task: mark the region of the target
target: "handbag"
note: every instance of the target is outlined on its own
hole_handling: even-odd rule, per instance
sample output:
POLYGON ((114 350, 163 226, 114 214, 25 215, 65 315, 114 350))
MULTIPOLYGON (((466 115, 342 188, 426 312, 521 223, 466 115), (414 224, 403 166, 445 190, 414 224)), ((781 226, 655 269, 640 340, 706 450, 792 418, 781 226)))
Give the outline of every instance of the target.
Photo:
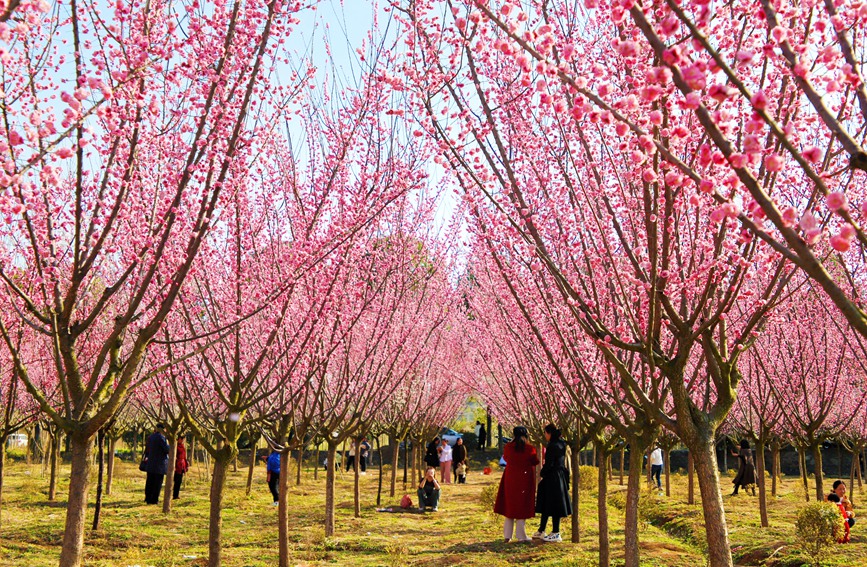
POLYGON ((143 472, 147 472, 147 463, 148 459, 147 454, 143 455, 142 459, 139 465, 139 470, 143 472))

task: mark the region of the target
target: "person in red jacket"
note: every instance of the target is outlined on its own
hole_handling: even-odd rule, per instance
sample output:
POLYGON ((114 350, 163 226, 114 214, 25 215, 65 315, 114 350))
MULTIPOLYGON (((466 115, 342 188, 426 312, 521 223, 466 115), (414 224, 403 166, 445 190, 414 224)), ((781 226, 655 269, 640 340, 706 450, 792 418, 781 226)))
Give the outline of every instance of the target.
POLYGON ((179 499, 179 494, 184 475, 189 470, 189 464, 187 458, 187 452, 185 446, 183 437, 179 437, 177 445, 177 449, 174 474, 173 487, 173 499, 179 499))
POLYGON ((504 529, 504 538, 506 542, 511 541, 514 529, 515 539, 519 541, 532 541, 526 535, 525 520, 535 516, 535 491, 536 487, 535 468, 540 463, 535 448, 527 443, 529 433, 525 427, 519 426, 513 429, 513 440, 504 446, 503 458, 506 462, 506 467, 501 479, 494 507, 495 513, 505 516, 504 529))

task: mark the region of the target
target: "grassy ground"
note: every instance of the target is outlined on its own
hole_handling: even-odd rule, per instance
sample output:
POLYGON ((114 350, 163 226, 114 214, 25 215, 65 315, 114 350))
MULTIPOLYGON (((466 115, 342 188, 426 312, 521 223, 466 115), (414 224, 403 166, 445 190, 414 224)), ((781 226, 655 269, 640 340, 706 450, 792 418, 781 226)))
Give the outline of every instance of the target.
MULTIPOLYGON (((598 552, 594 493, 584 494, 581 507, 581 544, 503 544, 500 519, 489 514, 480 503, 483 489, 499 481, 499 475, 470 474, 469 484, 445 486, 439 513, 381 513, 375 511, 377 471, 362 477, 362 518, 353 518, 351 475, 337 477, 337 537, 323 537, 324 501, 324 473, 315 481, 311 470, 305 473, 301 486, 292 486, 290 498, 291 563, 300 566, 327 565, 468 565, 489 566, 527 564, 546 566, 593 566, 598 552)), ((194 469, 188 474, 182 497, 171 514, 165 517, 158 508, 142 505, 144 477, 132 464, 120 463, 112 495, 106 498, 101 531, 86 534, 86 566, 204 566, 207 552, 207 480, 194 469)), ((57 504, 46 503, 47 483, 40 467, 13 463, 7 468, 0 534, 0 566, 55 566, 62 535, 67 468, 63 470, 57 504)), ((794 544, 794 516, 803 499, 793 479, 785 482, 780 498, 771 504, 771 529, 759 529, 756 498, 745 496, 726 498, 733 549, 740 565, 794 566, 802 563, 794 544)), ((245 470, 230 474, 224 521, 224 564, 228 566, 271 566, 277 564, 276 510, 271 506, 262 465, 256 468, 253 494, 244 496, 245 470)), ((641 534, 643 566, 705 566, 699 507, 685 505, 685 478, 675 475, 671 499, 648 493, 643 497, 641 534)), ((852 545, 836 547, 830 565, 867 565, 867 538, 856 528, 852 545)), ((611 506, 612 557, 617 565, 622 554, 622 511, 611 506)), ((383 498, 383 505, 395 505, 403 493, 401 482, 397 499, 383 498)), ((616 492, 620 490, 616 477, 612 487, 613 504, 621 500, 616 492)), ((563 535, 567 542, 571 534, 566 520, 563 535)), ((527 530, 535 531, 535 522, 527 530)))

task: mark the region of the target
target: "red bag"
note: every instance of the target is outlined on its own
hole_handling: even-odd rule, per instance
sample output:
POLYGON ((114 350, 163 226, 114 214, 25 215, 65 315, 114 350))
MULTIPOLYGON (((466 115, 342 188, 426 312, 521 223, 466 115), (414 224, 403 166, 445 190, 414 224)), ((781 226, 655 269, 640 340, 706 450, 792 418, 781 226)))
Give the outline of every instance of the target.
POLYGON ((485 475, 489 475, 492 474, 492 469, 489 467, 485 467, 483 470, 483 474, 485 475))
POLYGON ((409 495, 405 494, 402 498, 400 502, 400 506, 404 509, 408 509, 412 507, 412 501, 409 495))

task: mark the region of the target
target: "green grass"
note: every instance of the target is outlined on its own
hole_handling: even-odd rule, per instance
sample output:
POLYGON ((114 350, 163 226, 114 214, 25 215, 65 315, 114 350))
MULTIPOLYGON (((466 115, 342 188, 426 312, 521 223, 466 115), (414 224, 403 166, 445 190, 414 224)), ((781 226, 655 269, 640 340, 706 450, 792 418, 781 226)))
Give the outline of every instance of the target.
MULTIPOLYGON (((439 513, 380 513, 375 511, 377 470, 362 477, 362 518, 353 518, 351 475, 337 477, 337 536, 326 539, 323 534, 324 508, 324 473, 316 481, 309 469, 298 487, 293 485, 289 496, 291 565, 429 566, 454 565, 490 566, 528 564, 543 566, 595 566, 598 552, 595 491, 581 495, 581 544, 503 544, 501 519, 480 506, 482 490, 500 479, 471 472, 468 485, 446 485, 439 513)), ((142 504, 144 477, 133 464, 118 462, 112 496, 106 497, 101 530, 86 533, 86 566, 204 566, 207 554, 208 484, 200 467, 188 473, 182 497, 168 517, 159 508, 142 504)), ((40 467, 11 462, 7 468, 0 531, 0 566, 55 566, 62 536, 67 468, 62 469, 58 503, 47 503, 47 481, 40 467)), ((267 567, 277 564, 276 516, 265 482, 264 466, 257 466, 253 492, 248 498, 244 493, 246 470, 230 473, 224 516, 224 566, 267 567)), ((685 504, 685 477, 673 476, 674 491, 670 500, 647 492, 642 502, 641 545, 643 566, 705 566, 700 507, 685 504)), ((726 499, 733 548, 740 565, 800 566, 800 557, 794 545, 794 517, 803 499, 793 480, 786 482, 779 498, 771 504, 771 529, 758 528, 757 500, 747 495, 726 499), (774 553, 770 562, 761 562, 774 553)), ((835 550, 832 565, 867 565, 867 541, 856 524, 853 543, 835 550)), ((622 510, 610 507, 613 564, 622 564, 622 510)), ((400 481, 396 498, 387 498, 387 481, 383 505, 396 505, 403 493, 400 481)), ((563 522, 564 539, 571 537, 569 520, 563 522)), ((611 487, 612 494, 623 489, 615 482, 611 487)), ((528 532, 538 527, 531 521, 528 532)))

